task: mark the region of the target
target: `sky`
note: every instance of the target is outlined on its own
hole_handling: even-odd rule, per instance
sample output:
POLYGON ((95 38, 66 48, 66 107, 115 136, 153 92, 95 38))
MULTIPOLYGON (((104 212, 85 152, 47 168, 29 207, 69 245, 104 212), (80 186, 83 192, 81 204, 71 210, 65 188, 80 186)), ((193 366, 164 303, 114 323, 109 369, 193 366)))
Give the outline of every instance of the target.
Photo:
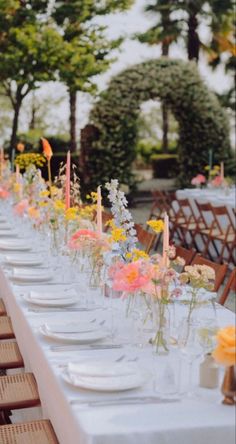
MULTIPOLYGON (((117 60, 105 74, 97 77, 96 81, 100 90, 105 89, 111 78, 118 73, 128 67, 151 58, 158 58, 161 52, 159 46, 151 47, 147 45, 139 43, 131 38, 134 33, 144 31, 150 27, 154 22, 154 18, 144 13, 143 10, 147 0, 137 0, 132 8, 127 12, 113 14, 106 17, 100 17, 98 22, 108 26, 107 33, 110 38, 116 38, 122 35, 126 38, 119 51, 116 51, 117 60)), ((68 99, 66 89, 62 84, 54 82, 47 83, 35 92, 42 102, 46 98, 50 97, 54 100, 61 97, 61 103, 56 106, 52 106, 51 110, 47 114, 48 123, 51 129, 51 134, 65 133, 68 129, 68 120, 69 114, 68 99)), ((218 92, 222 92, 228 89, 231 84, 231 79, 225 75, 222 65, 214 73, 208 66, 202 55, 199 65, 199 69, 202 77, 209 87, 218 92)), ((92 100, 88 95, 79 93, 77 100, 77 131, 84 127, 88 120, 89 111, 92 106, 92 100)), ((186 59, 186 53, 182 43, 171 45, 170 54, 170 58, 177 58, 186 59)), ((20 120, 20 131, 27 130, 29 115, 27 111, 31 99, 29 97, 26 101, 20 120)), ((200 26, 200 36, 203 40, 207 39, 208 28, 203 22, 200 26)))

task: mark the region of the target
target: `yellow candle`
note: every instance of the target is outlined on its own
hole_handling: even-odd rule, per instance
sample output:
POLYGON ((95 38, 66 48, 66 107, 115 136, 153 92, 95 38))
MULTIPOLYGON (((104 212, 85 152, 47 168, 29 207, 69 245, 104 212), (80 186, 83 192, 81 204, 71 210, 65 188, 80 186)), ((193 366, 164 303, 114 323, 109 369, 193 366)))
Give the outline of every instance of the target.
POLYGON ((102 233, 102 203, 101 192, 101 188, 99 185, 97 188, 97 232, 100 236, 102 233))

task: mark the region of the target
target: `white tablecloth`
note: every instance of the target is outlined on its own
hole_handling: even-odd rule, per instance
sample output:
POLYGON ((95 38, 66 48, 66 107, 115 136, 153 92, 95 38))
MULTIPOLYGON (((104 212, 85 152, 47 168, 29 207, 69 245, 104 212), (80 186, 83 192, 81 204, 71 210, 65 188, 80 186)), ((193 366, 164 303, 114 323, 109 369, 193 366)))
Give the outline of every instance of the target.
MULTIPOLYGON (((53 352, 50 348, 53 342, 42 337, 37 328, 44 322, 63 320, 83 320, 95 317, 99 320, 107 316, 105 311, 101 310, 71 313, 67 312, 35 313, 29 311, 29 307, 20 294, 26 293, 34 287, 13 285, 0 268, 0 295, 4 300, 8 312, 12 319, 15 334, 25 362, 26 370, 33 372, 37 381, 42 404, 43 416, 50 419, 61 444, 174 444, 201 444, 206 443, 223 444, 231 444, 235 443, 234 428, 235 420, 233 407, 221 405, 222 396, 219 389, 213 390, 197 389, 197 399, 182 399, 178 402, 152 405, 112 406, 92 408, 82 408, 78 405, 71 405, 70 400, 75 399, 89 399, 103 395, 79 389, 75 389, 62 380, 61 374, 63 370, 59 365, 69 361, 84 360, 90 358, 98 359, 104 357, 110 360, 114 360, 122 354, 139 357, 139 363, 147 372, 151 370, 153 360, 151 347, 144 350, 128 345, 116 350, 96 351, 53 352)), ((223 326, 234 323, 234 314, 220 307, 217 311, 219 323, 223 326)), ((152 386, 151 377, 147 377, 147 384, 141 389, 137 389, 134 393, 149 393, 152 386)), ((198 377, 196 373, 194 384, 198 384, 198 377)), ((123 303, 118 299, 115 304, 123 303)), ((37 288, 42 290, 42 285, 37 288)))

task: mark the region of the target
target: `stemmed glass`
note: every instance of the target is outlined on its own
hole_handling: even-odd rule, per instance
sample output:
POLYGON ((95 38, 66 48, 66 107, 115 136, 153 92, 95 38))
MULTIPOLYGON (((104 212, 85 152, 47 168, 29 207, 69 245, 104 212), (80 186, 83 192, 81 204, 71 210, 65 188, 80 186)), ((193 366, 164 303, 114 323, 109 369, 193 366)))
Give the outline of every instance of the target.
POLYGON ((199 328, 199 323, 193 320, 191 321, 185 319, 181 322, 181 326, 178 338, 178 347, 184 361, 187 362, 188 366, 187 389, 186 396, 191 398, 194 394, 192 381, 193 369, 194 362, 202 356, 202 348, 200 343, 199 328))

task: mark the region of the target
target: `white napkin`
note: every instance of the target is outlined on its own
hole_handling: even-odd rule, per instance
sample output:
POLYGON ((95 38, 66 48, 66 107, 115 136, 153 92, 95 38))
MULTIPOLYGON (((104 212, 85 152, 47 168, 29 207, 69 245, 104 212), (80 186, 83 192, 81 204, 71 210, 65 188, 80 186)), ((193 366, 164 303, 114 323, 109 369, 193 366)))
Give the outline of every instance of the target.
POLYGON ((38 265, 42 264, 43 260, 38 256, 34 254, 26 253, 22 253, 24 254, 7 255, 4 257, 4 261, 9 264, 16 265, 38 265))
POLYGON ((13 279, 24 280, 36 281, 41 280, 51 280, 53 276, 52 275, 47 269, 45 270, 38 269, 24 268, 21 269, 13 268, 12 275, 13 279))
POLYGON ((71 299, 76 297, 76 291, 72 289, 70 291, 66 292, 51 292, 41 293, 34 291, 30 291, 28 298, 31 299, 36 300, 34 299, 41 300, 54 300, 71 299))
POLYGON ((136 364, 132 363, 119 363, 107 361, 88 361, 90 362, 76 363, 68 362, 68 373, 74 375, 90 377, 118 377, 132 375, 137 373, 138 368, 136 364))
POLYGON ((61 334, 65 333, 72 334, 78 334, 84 333, 93 332, 99 329, 99 326, 86 322, 88 323, 81 323, 59 324, 51 325, 47 324, 43 324, 42 328, 48 332, 55 334, 61 334))

